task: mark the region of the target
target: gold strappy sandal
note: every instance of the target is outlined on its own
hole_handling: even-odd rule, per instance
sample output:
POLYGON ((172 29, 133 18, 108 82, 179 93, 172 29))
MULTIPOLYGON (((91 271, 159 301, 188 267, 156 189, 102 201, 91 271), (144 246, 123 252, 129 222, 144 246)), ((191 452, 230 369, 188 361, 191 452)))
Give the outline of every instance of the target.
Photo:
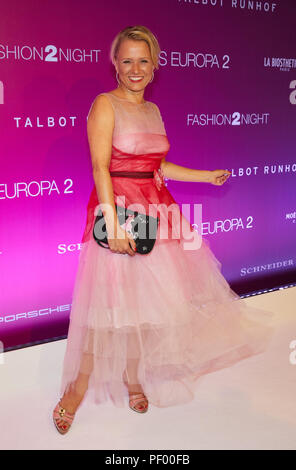
POLYGON ((130 392, 129 391, 130 396, 129 403, 129 407, 133 410, 139 413, 144 413, 148 411, 148 402, 147 398, 144 393, 130 392), (137 410, 136 405, 140 403, 143 402, 145 403, 142 405, 137 405, 140 406, 140 409, 138 409, 137 410), (133 398, 130 397, 133 396, 133 398))
MULTIPOLYGON (((137 392, 139 391, 132 392, 128 390, 129 394, 129 406, 132 410, 137 412, 140 413, 144 413, 148 411, 148 400, 144 393, 142 392, 137 392), (143 405, 138 405, 142 402, 144 402, 143 405)), ((125 370, 123 381, 127 388, 128 388, 128 383, 126 379, 125 380, 126 375, 127 375, 125 370)))
POLYGON ((66 434, 69 430, 71 426, 75 416, 75 413, 70 413, 66 411, 66 409, 60 406, 61 398, 59 402, 56 406, 53 412, 53 420, 56 427, 60 434, 66 434))

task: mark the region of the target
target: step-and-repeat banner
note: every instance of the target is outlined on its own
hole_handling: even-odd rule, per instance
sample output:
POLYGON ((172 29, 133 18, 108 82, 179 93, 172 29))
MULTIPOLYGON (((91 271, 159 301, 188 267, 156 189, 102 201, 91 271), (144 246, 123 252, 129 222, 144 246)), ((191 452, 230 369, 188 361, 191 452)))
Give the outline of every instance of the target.
POLYGON ((295 0, 289 0, 101 0, 56 0, 37 2, 33 0, 11 1, 1 3, 0 28, 0 132, 1 164, 0 187, 0 264, 1 268, 0 337, 4 351, 66 336, 79 252, 86 219, 86 206, 93 186, 92 171, 86 128, 86 118, 94 98, 100 93, 117 88, 114 65, 109 60, 111 42, 119 31, 127 26, 141 24, 151 29, 160 43, 159 69, 145 92, 145 99, 157 103, 161 111, 170 144, 167 160, 183 166, 203 170, 226 169, 232 171, 228 181, 221 187, 203 183, 168 181, 167 186, 178 204, 200 204, 202 208, 201 234, 209 240, 211 248, 222 264, 223 275, 240 295, 295 282, 296 199, 295 194, 296 69, 295 0))

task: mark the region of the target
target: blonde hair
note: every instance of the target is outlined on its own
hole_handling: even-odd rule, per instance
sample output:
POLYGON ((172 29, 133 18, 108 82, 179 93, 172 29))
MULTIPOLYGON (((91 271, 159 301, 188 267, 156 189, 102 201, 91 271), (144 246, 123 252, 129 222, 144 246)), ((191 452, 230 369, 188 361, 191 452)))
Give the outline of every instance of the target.
POLYGON ((112 42, 110 52, 110 59, 114 66, 117 58, 118 51, 122 41, 126 39, 139 40, 145 41, 149 48, 153 64, 156 69, 160 68, 159 67, 158 60, 159 60, 160 48, 158 41, 154 34, 149 29, 144 26, 141 25, 129 26, 120 31, 116 36, 112 42))

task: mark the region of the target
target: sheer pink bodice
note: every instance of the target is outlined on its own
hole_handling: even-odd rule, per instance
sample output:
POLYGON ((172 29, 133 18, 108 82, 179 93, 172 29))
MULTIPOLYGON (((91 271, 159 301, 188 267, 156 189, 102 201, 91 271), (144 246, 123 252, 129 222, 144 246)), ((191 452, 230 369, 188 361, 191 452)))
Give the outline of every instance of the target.
MULTIPOLYGON (((109 172, 116 171, 151 171, 159 169, 161 160, 167 155, 170 147, 165 128, 158 106, 151 102, 147 101, 141 104, 133 103, 126 99, 120 98, 110 93, 101 93, 110 99, 114 112, 115 122, 112 143, 112 151, 109 168, 109 172)), ((144 179, 138 178, 134 179, 115 176, 112 181, 115 203, 121 206, 127 207, 133 204, 132 209, 152 215, 156 215, 151 205, 164 204, 168 206, 176 203, 164 184, 158 189, 154 179, 144 179)), ((82 242, 88 241, 92 235, 95 210, 99 203, 97 191, 94 185, 89 201, 87 211, 87 224, 83 235, 82 242)), ((172 226, 168 223, 170 231, 172 226)))

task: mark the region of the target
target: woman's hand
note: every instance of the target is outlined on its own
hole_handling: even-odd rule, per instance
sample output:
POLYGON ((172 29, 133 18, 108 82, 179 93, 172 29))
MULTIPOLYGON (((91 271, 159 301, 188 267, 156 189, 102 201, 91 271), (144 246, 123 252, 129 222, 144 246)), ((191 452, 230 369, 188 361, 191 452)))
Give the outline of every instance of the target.
POLYGON ((112 237, 111 233, 113 233, 112 231, 108 231, 107 227, 107 233, 110 234, 110 239, 108 234, 107 236, 108 242, 111 251, 115 253, 126 254, 133 256, 136 254, 136 244, 134 240, 131 235, 118 224, 117 223, 116 230, 116 236, 112 237))
POLYGON ((217 169, 219 170, 214 170, 210 172, 210 180, 209 182, 214 185, 219 185, 221 186, 227 180, 231 173, 227 170, 217 169))

